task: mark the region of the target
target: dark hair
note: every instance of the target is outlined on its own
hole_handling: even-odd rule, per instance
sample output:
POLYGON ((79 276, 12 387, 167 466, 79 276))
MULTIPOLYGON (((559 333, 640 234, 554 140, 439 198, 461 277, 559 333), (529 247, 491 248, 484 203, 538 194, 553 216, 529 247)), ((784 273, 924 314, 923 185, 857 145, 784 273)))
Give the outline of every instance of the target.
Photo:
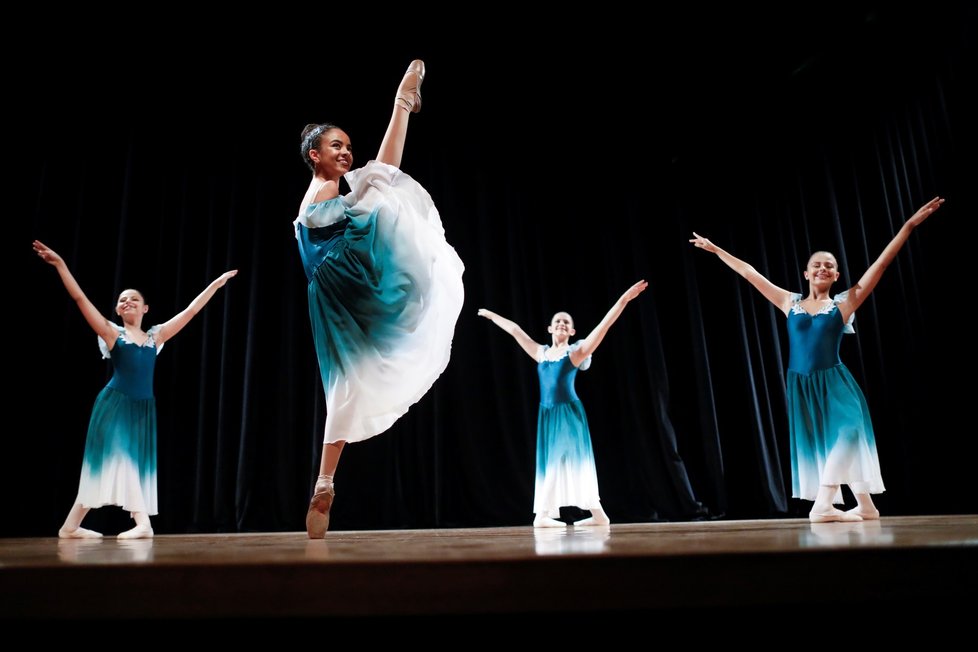
POLYGON ((318 150, 320 146, 322 134, 331 129, 338 128, 336 125, 329 123, 312 123, 306 125, 301 134, 301 144, 300 151, 303 161, 311 170, 315 171, 315 166, 309 155, 311 150, 318 150))
POLYGON ((830 256, 838 262, 838 260, 834 253, 830 251, 826 250, 817 250, 812 252, 806 262, 805 268, 817 254, 826 254, 830 256))
POLYGON ((567 314, 569 318, 573 329, 574 320, 573 316, 571 316, 569 312, 563 311, 559 311, 555 313, 554 313, 551 319, 551 324, 552 324, 554 317, 555 319, 558 314, 567 314))
POLYGON ((122 293, 128 290, 134 291, 139 294, 144 303, 148 305, 148 302, 146 298, 146 294, 142 290, 135 288, 131 287, 127 287, 120 291, 119 292, 115 301, 118 302, 118 298, 121 297, 122 293))

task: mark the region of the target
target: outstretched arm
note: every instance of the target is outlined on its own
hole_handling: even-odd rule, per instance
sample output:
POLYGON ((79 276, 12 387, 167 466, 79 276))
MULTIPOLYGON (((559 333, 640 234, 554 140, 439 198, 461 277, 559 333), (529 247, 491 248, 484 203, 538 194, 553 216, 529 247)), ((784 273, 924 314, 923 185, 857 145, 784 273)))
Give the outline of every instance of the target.
POLYGON ((644 291, 648 285, 647 281, 641 280, 625 291, 608 312, 599 324, 570 353, 571 363, 578 367, 599 345, 605 336, 608 330, 621 314, 628 303, 644 291))
POLYGON ((210 283, 206 289, 202 292, 183 310, 162 325, 155 339, 157 345, 161 345, 181 331, 187 324, 209 301, 213 297, 217 290, 224 286, 228 280, 237 274, 237 270, 232 270, 225 273, 210 283))
POLYGON ((491 311, 483 308, 478 310, 478 315, 487 318, 500 328, 512 336, 524 351, 537 362, 539 358, 542 349, 542 345, 534 341, 518 324, 491 311))
POLYGON ((33 249, 42 260, 55 267, 69 295, 76 303, 86 321, 99 337, 105 341, 109 349, 112 349, 118 336, 118 332, 109 320, 103 316, 86 296, 69 270, 65 262, 60 255, 36 239, 33 243, 33 249))
POLYGON ((874 261, 856 284, 849 290, 847 298, 838 305, 843 319, 847 321, 849 317, 869 296, 879 281, 884 271, 890 264, 907 241, 912 230, 918 226, 942 205, 945 200, 939 197, 935 197, 924 205, 912 216, 903 225, 878 258, 874 261))
POLYGON ((737 258, 714 244, 706 238, 693 232, 694 238, 688 241, 696 247, 715 254, 727 265, 754 286, 760 293, 786 315, 790 307, 791 299, 791 293, 786 290, 775 285, 748 263, 737 258))

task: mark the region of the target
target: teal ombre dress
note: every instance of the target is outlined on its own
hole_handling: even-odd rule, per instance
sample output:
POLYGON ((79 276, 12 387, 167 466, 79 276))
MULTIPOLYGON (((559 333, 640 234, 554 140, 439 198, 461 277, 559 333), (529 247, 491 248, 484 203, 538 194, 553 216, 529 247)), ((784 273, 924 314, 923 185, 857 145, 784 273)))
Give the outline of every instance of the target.
POLYGON ((464 267, 455 250, 446 242, 440 217, 427 192, 416 181, 393 166, 371 160, 365 167, 345 174, 351 193, 305 206, 293 225, 308 283, 307 290, 311 327, 327 403, 325 442, 365 440, 386 430, 427 392, 448 364, 455 325, 464 299, 462 277, 464 267))
POLYGON ((153 515, 158 514, 157 491, 157 420, 155 399, 153 393, 153 379, 157 354, 162 347, 154 342, 161 326, 154 326, 147 331, 148 339, 143 346, 128 340, 123 326, 112 324, 120 332, 111 352, 102 338, 98 340, 104 358, 110 359, 113 367, 113 376, 97 397, 89 423, 78 495, 76 502, 85 507, 95 508, 107 505, 117 505, 130 512, 143 512, 153 515))
MULTIPOLYGON (((793 497, 814 501, 820 484, 831 485, 847 484, 856 493, 880 493, 884 491, 874 433, 865 397, 849 371, 840 360, 839 349, 843 333, 854 333, 851 315, 848 323, 844 323, 837 305, 846 298, 846 293, 835 295, 832 304, 814 315, 808 314, 801 306, 802 294, 792 293, 792 303, 787 316, 790 353, 786 383, 791 451, 793 497)), ((843 503, 840 490, 834 497, 834 503, 843 503)))
MULTIPOLYGON (((592 360, 590 355, 577 368, 572 364, 569 353, 580 344, 576 343, 567 349, 563 357, 555 361, 546 360, 542 352, 537 367, 540 384, 540 404, 538 414, 536 470, 534 512, 558 519, 560 506, 575 506, 587 510, 600 506, 596 469, 587 419, 583 406, 575 391, 575 381, 578 371, 588 369, 592 360)), ((543 351, 551 348, 545 345, 543 351)))

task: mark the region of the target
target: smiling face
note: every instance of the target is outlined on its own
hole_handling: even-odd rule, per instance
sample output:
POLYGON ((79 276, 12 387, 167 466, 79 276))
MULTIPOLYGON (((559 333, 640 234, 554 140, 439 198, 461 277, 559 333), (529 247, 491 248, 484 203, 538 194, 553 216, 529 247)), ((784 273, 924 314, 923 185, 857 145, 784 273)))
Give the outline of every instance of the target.
POLYGON ((143 296, 139 291, 132 289, 127 289, 122 292, 117 300, 116 313, 127 323, 139 323, 148 309, 143 296))
POLYGON ((569 338, 575 334, 572 317, 567 312, 558 312, 553 317, 550 325, 547 330, 553 337, 555 343, 566 342, 569 338))
POLYGON ((310 150, 309 155, 315 166, 316 173, 329 179, 338 179, 351 169, 353 161, 352 148, 348 135, 342 130, 338 128, 330 128, 321 135, 318 148, 310 150))
POLYGON ((829 252, 820 251, 813 253, 808 262, 804 275, 805 279, 809 281, 810 285, 816 288, 826 289, 832 285, 839 277, 838 264, 834 255, 829 252))

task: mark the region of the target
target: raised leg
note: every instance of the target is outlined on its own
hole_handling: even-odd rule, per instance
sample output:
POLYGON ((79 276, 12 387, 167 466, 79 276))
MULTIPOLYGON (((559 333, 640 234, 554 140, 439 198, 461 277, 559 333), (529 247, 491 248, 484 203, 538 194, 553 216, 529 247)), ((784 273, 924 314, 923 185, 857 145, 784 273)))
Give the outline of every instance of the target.
POLYGON ((425 73, 424 63, 420 60, 413 60, 409 66, 398 88, 395 98, 392 116, 377 156, 377 160, 399 168, 405 144, 409 114, 420 111, 421 101, 420 89, 425 73))

